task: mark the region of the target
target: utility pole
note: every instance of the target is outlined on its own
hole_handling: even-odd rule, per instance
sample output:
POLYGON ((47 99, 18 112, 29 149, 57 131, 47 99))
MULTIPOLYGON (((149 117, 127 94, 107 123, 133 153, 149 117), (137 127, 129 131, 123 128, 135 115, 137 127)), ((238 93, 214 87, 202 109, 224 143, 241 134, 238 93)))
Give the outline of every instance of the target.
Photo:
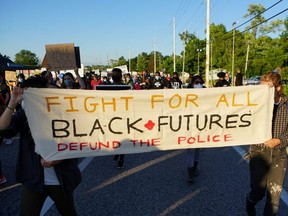
POLYGON ((213 51, 213 39, 210 40, 211 48, 211 62, 210 67, 211 81, 211 86, 213 86, 213 70, 212 72, 213 68, 213 61, 212 63, 213 57, 212 55, 213 51))
POLYGON ((234 22, 233 21, 232 27, 233 25, 233 43, 232 47, 233 45, 232 50, 232 70, 231 68, 232 77, 231 82, 232 80, 232 86, 234 86, 234 63, 235 47, 235 27, 238 21, 234 22))
POLYGON ((200 60, 199 62, 200 58, 200 52, 204 51, 201 49, 197 49, 198 55, 198 74, 200 74, 200 64, 199 66, 200 60))
POLYGON ((212 64, 213 66, 212 62, 213 64, 212 59, 213 61, 212 57, 213 45, 213 39, 211 39, 210 42, 211 53, 210 58, 211 58, 210 61, 210 70, 214 69, 213 68, 213 67, 212 64))
POLYGON ((129 48, 129 72, 131 72, 131 64, 130 51, 130 46, 129 48))
POLYGON ((156 71, 156 49, 155 46, 156 48, 155 42, 156 44, 156 40, 154 36, 154 74, 156 71))
POLYGON ((173 17, 173 53, 174 69, 174 73, 176 70, 176 24, 175 17, 173 17))
POLYGON ((183 37, 183 61, 182 76, 182 82, 184 82, 184 78, 185 66, 185 57, 186 49, 187 37, 187 33, 186 29, 185 29, 183 37))
POLYGON ((209 85, 209 71, 210 55, 210 0, 207 0, 207 9, 206 26, 206 74, 205 72, 206 86, 208 89, 209 85))
POLYGON ((245 71, 244 76, 246 80, 247 75, 246 72, 247 74, 248 61, 249 55, 250 41, 248 41, 247 44, 247 49, 246 58, 245 67, 245 71))

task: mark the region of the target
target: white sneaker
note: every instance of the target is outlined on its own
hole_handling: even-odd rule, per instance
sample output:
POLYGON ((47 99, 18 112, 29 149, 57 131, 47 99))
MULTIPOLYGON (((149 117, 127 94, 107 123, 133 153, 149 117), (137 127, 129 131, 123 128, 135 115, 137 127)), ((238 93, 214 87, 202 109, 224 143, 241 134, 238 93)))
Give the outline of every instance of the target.
POLYGON ((12 139, 7 139, 5 143, 7 145, 8 145, 12 144, 14 140, 12 139))

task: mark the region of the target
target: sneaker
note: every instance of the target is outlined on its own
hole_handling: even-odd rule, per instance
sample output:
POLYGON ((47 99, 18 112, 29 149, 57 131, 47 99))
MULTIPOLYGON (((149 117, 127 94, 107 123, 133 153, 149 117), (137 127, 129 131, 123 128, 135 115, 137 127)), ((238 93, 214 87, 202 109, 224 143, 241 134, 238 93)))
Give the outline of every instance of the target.
POLYGON ((125 163, 124 160, 120 160, 122 159, 118 160, 117 167, 119 169, 123 169, 125 167, 125 163))
POLYGON ((7 180, 6 179, 3 175, 1 178, 0 176, 0 185, 4 184, 7 180))
POLYGON ((7 145, 8 145, 12 144, 14 140, 12 139, 7 139, 5 143, 7 145))

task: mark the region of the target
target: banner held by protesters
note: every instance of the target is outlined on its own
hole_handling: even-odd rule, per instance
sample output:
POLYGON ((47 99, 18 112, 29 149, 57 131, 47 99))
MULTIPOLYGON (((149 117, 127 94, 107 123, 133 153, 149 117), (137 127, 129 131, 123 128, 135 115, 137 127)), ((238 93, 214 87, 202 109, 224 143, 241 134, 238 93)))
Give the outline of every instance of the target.
POLYGON ((36 151, 47 160, 55 160, 69 158, 107 155, 139 153, 162 150, 215 147, 221 147, 256 144, 261 143, 271 138, 271 131, 273 103, 273 89, 266 86, 249 86, 225 88, 189 89, 183 89, 176 91, 170 89, 142 91, 98 91, 55 89, 26 89, 24 95, 25 111, 27 115, 31 131, 36 144, 36 151))

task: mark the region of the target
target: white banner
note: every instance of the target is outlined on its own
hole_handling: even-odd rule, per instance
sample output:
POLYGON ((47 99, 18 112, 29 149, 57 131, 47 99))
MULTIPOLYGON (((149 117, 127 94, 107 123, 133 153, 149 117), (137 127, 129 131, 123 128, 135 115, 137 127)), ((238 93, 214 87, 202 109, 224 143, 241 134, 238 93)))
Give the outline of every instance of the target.
POLYGON ((36 146, 36 150, 45 160, 53 160, 80 157, 120 154, 128 154, 164 150, 195 148, 220 147, 261 143, 271 138, 272 116, 273 109, 274 89, 264 85, 251 86, 197 89, 181 89, 145 90, 135 91, 131 90, 111 91, 106 91, 55 89, 36 89, 30 88, 24 92, 25 111, 27 115, 30 127, 36 146))

